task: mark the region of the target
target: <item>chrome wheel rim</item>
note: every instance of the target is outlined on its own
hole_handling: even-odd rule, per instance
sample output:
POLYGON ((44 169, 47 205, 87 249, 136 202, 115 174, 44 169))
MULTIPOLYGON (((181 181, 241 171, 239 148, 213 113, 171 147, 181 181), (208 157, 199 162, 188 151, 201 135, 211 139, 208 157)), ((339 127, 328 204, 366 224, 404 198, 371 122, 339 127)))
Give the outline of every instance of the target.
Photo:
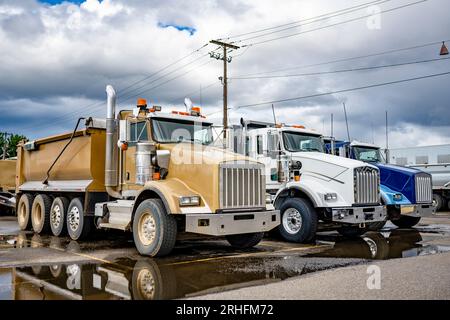
POLYGON ((299 232, 301 230, 302 224, 302 218, 300 213, 297 209, 293 208, 289 208, 284 212, 282 220, 283 226, 287 233, 291 234, 295 234, 299 232))
POLYGON ((78 230, 80 223, 80 212, 79 210, 75 205, 70 211, 68 215, 68 224, 71 231, 75 232, 78 230))
POLYGON ((138 276, 137 281, 139 292, 140 292, 142 297, 147 300, 153 300, 155 295, 155 281, 153 276, 151 272, 147 269, 144 269, 139 272, 138 276))
POLYGON ((145 213, 140 217, 139 221, 138 232, 139 238, 142 244, 146 246, 147 246, 151 245, 154 241, 156 236, 156 223, 154 218, 151 214, 147 213, 145 213))
POLYGON ((54 227, 57 228, 60 226, 61 222, 61 209, 59 205, 55 205, 52 210, 51 215, 51 222, 54 227))

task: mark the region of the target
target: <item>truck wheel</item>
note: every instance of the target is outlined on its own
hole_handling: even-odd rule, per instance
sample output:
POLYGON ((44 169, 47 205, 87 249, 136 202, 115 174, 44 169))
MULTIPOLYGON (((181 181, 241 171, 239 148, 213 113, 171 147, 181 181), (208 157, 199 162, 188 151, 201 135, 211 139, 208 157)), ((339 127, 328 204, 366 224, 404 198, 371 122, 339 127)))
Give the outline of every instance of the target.
POLYGON ((263 231, 260 233, 238 234, 234 235, 230 235, 226 236, 227 241, 231 244, 230 245, 236 248, 242 249, 251 248, 257 245, 262 239, 264 235, 263 231))
POLYGON ((392 223, 399 227, 400 228, 410 228, 414 226, 420 222, 421 217, 402 216, 397 220, 392 220, 392 223))
POLYGON ((351 226, 343 226, 336 230, 345 237, 350 238, 356 238, 362 235, 367 232, 367 229, 366 228, 362 228, 351 226))
POLYGON ((31 209, 33 201, 33 199, 32 195, 28 194, 23 194, 20 198, 17 207, 17 217, 19 226, 21 231, 30 230, 31 228, 31 209))
POLYGON ((135 245, 139 253, 143 255, 154 256, 163 256, 169 254, 174 249, 177 233, 177 224, 175 218, 167 213, 163 206, 162 201, 158 199, 149 199, 142 202, 137 209, 133 221, 133 236, 135 245))
POLYGON ((443 207, 443 197, 441 195, 437 194, 434 193, 433 196, 433 200, 435 201, 436 205, 436 211, 440 211, 443 207))
POLYGON ((51 230, 54 236, 64 236, 67 232, 66 221, 66 217, 67 211, 69 204, 69 200, 64 197, 58 197, 53 200, 50 212, 50 222, 51 230))
POLYGON ((70 203, 67 212, 66 222, 68 234, 72 240, 82 240, 86 238, 89 234, 91 230, 92 222, 90 218, 84 215, 84 210, 82 200, 79 198, 74 198, 70 203))
POLYGON ((31 220, 34 232, 41 234, 48 233, 50 230, 50 211, 52 203, 51 199, 48 195, 42 194, 38 194, 35 198, 32 205, 31 216, 31 220))
POLYGON ((318 220, 316 212, 310 203, 306 199, 300 198, 292 198, 283 202, 280 207, 281 219, 281 223, 278 228, 281 235, 286 241, 301 243, 310 242, 314 239, 317 230, 318 220))

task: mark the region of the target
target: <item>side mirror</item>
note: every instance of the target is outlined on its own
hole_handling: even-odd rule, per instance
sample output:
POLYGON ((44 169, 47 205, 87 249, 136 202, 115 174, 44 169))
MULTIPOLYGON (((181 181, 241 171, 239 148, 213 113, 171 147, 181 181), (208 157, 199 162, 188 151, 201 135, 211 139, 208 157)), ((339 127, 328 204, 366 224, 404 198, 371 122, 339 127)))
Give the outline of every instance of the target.
POLYGON ((125 120, 120 120, 119 125, 119 142, 128 142, 130 139, 130 126, 129 121, 125 120))
POLYGON ((279 141, 279 136, 277 132, 269 132, 267 138, 268 138, 267 145, 268 149, 268 153, 272 158, 276 158, 276 157, 280 150, 279 141))

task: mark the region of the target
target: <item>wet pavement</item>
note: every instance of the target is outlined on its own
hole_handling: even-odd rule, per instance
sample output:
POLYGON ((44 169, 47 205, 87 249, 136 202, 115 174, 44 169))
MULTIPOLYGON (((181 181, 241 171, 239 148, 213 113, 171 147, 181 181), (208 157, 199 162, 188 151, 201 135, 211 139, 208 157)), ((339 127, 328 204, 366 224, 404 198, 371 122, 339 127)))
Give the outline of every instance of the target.
POLYGON ((414 230, 400 230, 389 224, 380 232, 370 232, 356 239, 347 239, 334 232, 324 232, 319 234, 316 245, 304 245, 286 243, 274 238, 265 239, 260 245, 250 250, 235 250, 224 241, 215 239, 205 240, 188 240, 179 243, 169 257, 154 259, 138 256, 130 235, 123 233, 98 233, 96 238, 86 242, 76 242, 69 239, 35 235, 31 232, 19 232, 14 217, 0 217, 0 299, 166 299, 185 298, 275 282, 319 271, 367 263, 374 260, 383 260, 437 254, 450 251, 450 214, 438 218, 426 219, 414 230))

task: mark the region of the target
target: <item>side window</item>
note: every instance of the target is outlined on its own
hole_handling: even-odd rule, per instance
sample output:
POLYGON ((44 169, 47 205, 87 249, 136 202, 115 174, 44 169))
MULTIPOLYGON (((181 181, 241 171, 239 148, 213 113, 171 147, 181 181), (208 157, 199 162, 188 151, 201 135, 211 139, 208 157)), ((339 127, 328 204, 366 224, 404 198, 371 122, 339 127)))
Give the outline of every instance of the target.
POLYGON ((148 141, 147 127, 145 121, 141 121, 143 122, 131 123, 130 126, 130 139, 129 146, 135 146, 136 142, 143 141, 148 141))
POLYGON ((439 164, 450 163, 450 154, 445 154, 447 155, 438 155, 438 162, 439 164))
POLYGON ((396 164, 402 166, 408 165, 407 164, 407 158, 405 157, 400 157, 396 158, 396 164))
POLYGON ((428 156, 416 156, 416 164, 428 164, 428 156))
POLYGON ((263 154, 263 137, 260 135, 258 135, 256 140, 257 148, 257 154, 259 155, 263 154))

